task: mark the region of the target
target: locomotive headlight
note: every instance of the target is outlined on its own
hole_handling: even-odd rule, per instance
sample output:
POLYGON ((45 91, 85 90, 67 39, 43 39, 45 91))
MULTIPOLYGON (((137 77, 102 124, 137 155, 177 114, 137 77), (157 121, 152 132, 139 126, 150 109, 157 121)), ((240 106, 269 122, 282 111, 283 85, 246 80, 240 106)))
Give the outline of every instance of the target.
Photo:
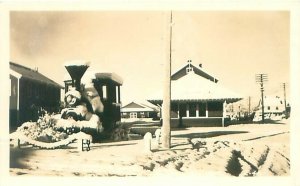
POLYGON ((74 105, 76 103, 77 99, 74 97, 73 96, 70 102, 70 105, 74 105))
POLYGON ((70 95, 66 97, 66 102, 69 103, 71 102, 72 98, 72 96, 70 95))

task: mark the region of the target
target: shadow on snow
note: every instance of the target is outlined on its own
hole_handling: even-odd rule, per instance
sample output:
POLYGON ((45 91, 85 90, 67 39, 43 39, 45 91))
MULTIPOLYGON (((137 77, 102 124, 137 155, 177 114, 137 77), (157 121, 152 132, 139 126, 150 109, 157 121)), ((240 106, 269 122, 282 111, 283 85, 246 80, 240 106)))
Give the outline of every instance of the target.
POLYGON ((90 149, 97 148, 105 148, 110 147, 125 146, 131 145, 135 145, 138 143, 130 142, 129 143, 115 144, 104 144, 102 143, 103 144, 99 143, 96 144, 96 143, 90 147, 92 148, 90 149))
POLYGON ((237 134, 246 133, 250 133, 247 131, 215 131, 211 132, 195 133, 182 134, 172 135, 172 137, 185 138, 208 138, 224 135, 237 134))
POLYGON ((10 149, 10 168, 19 168, 24 169, 29 168, 23 161, 28 158, 29 158, 33 151, 34 150, 28 149, 11 148, 10 149))

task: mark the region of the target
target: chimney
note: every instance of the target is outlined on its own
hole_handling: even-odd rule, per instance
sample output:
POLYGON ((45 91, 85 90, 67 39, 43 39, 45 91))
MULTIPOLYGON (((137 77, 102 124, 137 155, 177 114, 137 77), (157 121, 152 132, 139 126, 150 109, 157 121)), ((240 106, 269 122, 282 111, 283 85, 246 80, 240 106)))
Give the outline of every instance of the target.
POLYGON ((200 62, 199 67, 202 68, 202 63, 201 64, 200 62))

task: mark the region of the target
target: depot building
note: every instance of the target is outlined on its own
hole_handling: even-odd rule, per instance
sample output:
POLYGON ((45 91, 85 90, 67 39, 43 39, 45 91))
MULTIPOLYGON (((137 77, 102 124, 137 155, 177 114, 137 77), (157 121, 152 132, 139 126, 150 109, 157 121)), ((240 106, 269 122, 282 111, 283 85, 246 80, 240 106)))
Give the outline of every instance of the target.
MULTIPOLYGON (((193 127, 224 126, 226 125, 226 104, 237 102, 243 98, 240 95, 220 85, 218 79, 207 72, 202 68, 202 65, 196 66, 191 63, 189 60, 188 63, 172 74, 171 79, 171 127, 193 127)), ((162 105, 163 92, 161 90, 154 93, 148 100, 150 102, 157 105, 162 105)))

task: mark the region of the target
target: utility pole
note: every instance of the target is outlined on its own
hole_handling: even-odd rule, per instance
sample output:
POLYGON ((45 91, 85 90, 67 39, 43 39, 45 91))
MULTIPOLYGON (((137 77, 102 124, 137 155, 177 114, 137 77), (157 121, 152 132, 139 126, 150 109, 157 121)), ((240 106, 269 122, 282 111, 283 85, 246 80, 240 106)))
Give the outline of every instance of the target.
POLYGON ((167 27, 166 38, 169 39, 169 45, 167 45, 166 53, 167 53, 166 57, 165 70, 165 82, 164 87, 163 108, 163 115, 162 134, 162 144, 163 148, 165 148, 169 149, 171 146, 171 133, 170 124, 171 116, 170 118, 171 112, 170 108, 171 106, 171 73, 172 49, 172 12, 171 10, 170 18, 170 22, 167 27))
POLYGON ((251 97, 249 96, 248 109, 248 115, 250 115, 251 107, 251 97))
POLYGON ((264 93, 263 95, 264 89, 264 84, 262 84, 268 80, 268 78, 267 74, 256 74, 256 82, 259 83, 260 83, 261 97, 262 113, 262 123, 264 123, 264 93))
POLYGON ((287 112, 286 99, 286 85, 287 84, 283 83, 284 97, 285 113, 285 114, 287 118, 287 112))

